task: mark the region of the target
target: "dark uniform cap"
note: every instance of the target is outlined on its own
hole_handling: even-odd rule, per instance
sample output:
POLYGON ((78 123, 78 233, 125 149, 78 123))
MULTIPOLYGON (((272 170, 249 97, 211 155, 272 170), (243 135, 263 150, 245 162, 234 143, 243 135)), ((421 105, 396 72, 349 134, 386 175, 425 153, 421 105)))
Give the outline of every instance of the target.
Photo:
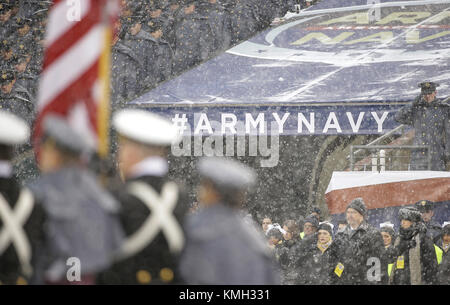
POLYGON ((11 4, 5 3, 0 3, 0 14, 4 14, 7 11, 11 9, 11 4))
POLYGON ((419 210, 417 208, 413 207, 404 207, 406 208, 401 208, 399 211, 399 219, 402 220, 408 220, 414 222, 420 222, 422 218, 421 219, 421 214, 419 210))
POLYGON ((321 214, 321 210, 317 207, 313 207, 311 210, 311 213, 316 213, 320 215, 321 214))
POLYGON ((365 216, 367 209, 364 202, 362 198, 356 198, 348 205, 346 210, 349 208, 351 208, 355 210, 363 216, 365 216))
POLYGON ((421 200, 415 203, 415 207, 421 212, 427 212, 433 209, 433 202, 428 200, 421 200))
POLYGON ((439 85, 439 84, 432 82, 423 82, 419 84, 420 89, 421 87, 421 92, 424 94, 430 94, 436 91, 436 89, 439 85))
POLYGON ((309 223, 310 223, 316 228, 320 227, 319 226, 319 222, 315 216, 314 215, 310 215, 306 217, 304 221, 304 224, 309 223))
POLYGON ((57 146, 76 154, 80 154, 88 150, 88 144, 80 134, 71 127, 65 119, 60 116, 54 115, 49 115, 44 119, 43 126, 43 130, 44 134, 54 140, 57 146))
POLYGON ((326 222, 322 222, 319 224, 318 231, 321 230, 323 230, 328 231, 330 235, 333 235, 333 225, 330 223, 326 222))
POLYGON ((15 79, 15 75, 14 71, 10 70, 2 70, 0 76, 0 84, 2 83, 6 83, 10 82, 10 81, 15 79))
POLYGON ((237 161, 231 159, 216 157, 205 157, 199 160, 198 167, 199 175, 209 180, 220 190, 244 190, 254 185, 256 181, 256 175, 252 169, 237 161))

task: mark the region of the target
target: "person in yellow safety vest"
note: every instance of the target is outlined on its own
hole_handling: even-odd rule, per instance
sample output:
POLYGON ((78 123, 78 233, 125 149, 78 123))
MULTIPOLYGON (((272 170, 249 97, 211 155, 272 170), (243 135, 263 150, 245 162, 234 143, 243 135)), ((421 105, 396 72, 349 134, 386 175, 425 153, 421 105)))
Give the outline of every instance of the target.
POLYGON ((437 240, 435 245, 438 262, 440 264, 442 261, 443 257, 449 256, 448 255, 450 247, 450 222, 444 222, 441 237, 437 240))
POLYGON ((445 256, 448 256, 449 251, 450 247, 450 222, 444 222, 443 226, 442 237, 442 241, 439 246, 440 246, 443 251, 445 256))
MULTIPOLYGON (((394 230, 394 225, 389 222, 385 222, 380 224, 380 231, 383 238, 385 249, 387 249, 392 246, 393 242, 396 238, 396 234, 394 230)), ((390 276, 392 271, 393 263, 389 264, 388 265, 388 276, 390 276)))
POLYGON ((442 260, 438 268, 438 278, 439 284, 444 285, 450 285, 450 258, 449 254, 450 244, 450 222, 444 222, 443 227, 441 239, 438 243, 439 246, 442 251, 442 260))

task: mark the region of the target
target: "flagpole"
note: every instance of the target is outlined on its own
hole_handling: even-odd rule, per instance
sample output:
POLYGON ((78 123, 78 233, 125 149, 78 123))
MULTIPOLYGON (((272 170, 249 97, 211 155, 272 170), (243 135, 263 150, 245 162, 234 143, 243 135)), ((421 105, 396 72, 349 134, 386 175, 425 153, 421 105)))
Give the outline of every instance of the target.
POLYGON ((99 69, 99 76, 101 87, 101 95, 98 110, 98 153, 100 158, 104 160, 108 157, 109 151, 109 130, 110 108, 110 64, 111 50, 112 30, 108 18, 104 18, 104 39, 102 55, 101 54, 99 69))

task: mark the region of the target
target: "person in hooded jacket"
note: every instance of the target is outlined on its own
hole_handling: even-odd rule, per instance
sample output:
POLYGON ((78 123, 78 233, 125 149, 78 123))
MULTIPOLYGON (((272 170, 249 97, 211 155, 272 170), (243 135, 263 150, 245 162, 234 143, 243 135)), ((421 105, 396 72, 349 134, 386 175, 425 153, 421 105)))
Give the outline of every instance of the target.
POLYGON ((437 284, 437 273, 438 265, 433 242, 430 237, 426 235, 426 227, 421 219, 421 214, 415 207, 406 207, 399 210, 399 217, 401 224, 399 232, 399 236, 396 240, 392 249, 388 249, 386 252, 389 257, 390 262, 394 262, 393 270, 389 279, 389 284, 400 285, 414 285, 437 284))
POLYGON ((450 257, 449 253, 450 245, 450 222, 444 222, 442 230, 441 238, 438 240, 437 244, 442 251, 442 260, 438 267, 438 283, 444 285, 450 285, 450 257))

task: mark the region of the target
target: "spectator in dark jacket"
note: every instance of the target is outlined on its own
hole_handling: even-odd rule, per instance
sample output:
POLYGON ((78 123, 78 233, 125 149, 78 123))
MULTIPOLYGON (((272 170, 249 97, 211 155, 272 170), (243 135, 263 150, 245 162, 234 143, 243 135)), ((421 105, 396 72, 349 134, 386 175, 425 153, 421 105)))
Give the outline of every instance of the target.
POLYGON ((399 217, 401 221, 399 236, 396 240, 393 248, 387 250, 390 262, 394 262, 393 270, 390 277, 390 284, 403 285, 437 284, 437 263, 434 246, 432 240, 426 233, 426 227, 422 221, 420 212, 414 207, 401 208, 399 212, 399 217))
POLYGON ((421 200, 417 202, 416 201, 415 206, 419 211, 422 215, 422 220, 427 228, 427 235, 435 242, 441 235, 442 228, 441 227, 437 222, 432 219, 434 215, 434 203, 428 200, 421 200))
POLYGON ((438 246, 442 249, 443 252, 442 257, 442 261, 438 268, 438 280, 439 284, 450 285, 450 257, 449 253, 450 245, 450 223, 444 223, 441 240, 438 242, 438 246))
POLYGON ((346 215, 348 225, 344 231, 338 235, 335 241, 338 251, 338 263, 335 268, 334 273, 336 283, 341 284, 376 284, 381 282, 386 275, 387 266, 385 264, 383 259, 384 247, 383 239, 379 231, 369 225, 365 218, 367 210, 364 201, 360 198, 356 198, 347 206, 346 215), (369 276, 369 272, 372 268, 375 263, 375 273, 369 276))
POLYGON ((324 222, 319 225, 318 232, 305 238, 302 242, 302 249, 297 258, 297 268, 299 276, 299 284, 318 284, 322 285, 333 284, 337 281, 334 275, 333 277, 334 268, 338 262, 337 255, 337 248, 334 246, 332 238, 333 227, 330 223, 324 222))
POLYGON ((283 223, 283 228, 286 232, 283 237, 284 237, 284 243, 285 247, 289 250, 288 255, 288 259, 287 266, 284 272, 282 280, 283 280, 282 284, 287 285, 291 285, 296 284, 298 273, 295 267, 297 253, 296 249, 302 240, 300 237, 300 227, 296 221, 292 220, 288 220, 283 223))

